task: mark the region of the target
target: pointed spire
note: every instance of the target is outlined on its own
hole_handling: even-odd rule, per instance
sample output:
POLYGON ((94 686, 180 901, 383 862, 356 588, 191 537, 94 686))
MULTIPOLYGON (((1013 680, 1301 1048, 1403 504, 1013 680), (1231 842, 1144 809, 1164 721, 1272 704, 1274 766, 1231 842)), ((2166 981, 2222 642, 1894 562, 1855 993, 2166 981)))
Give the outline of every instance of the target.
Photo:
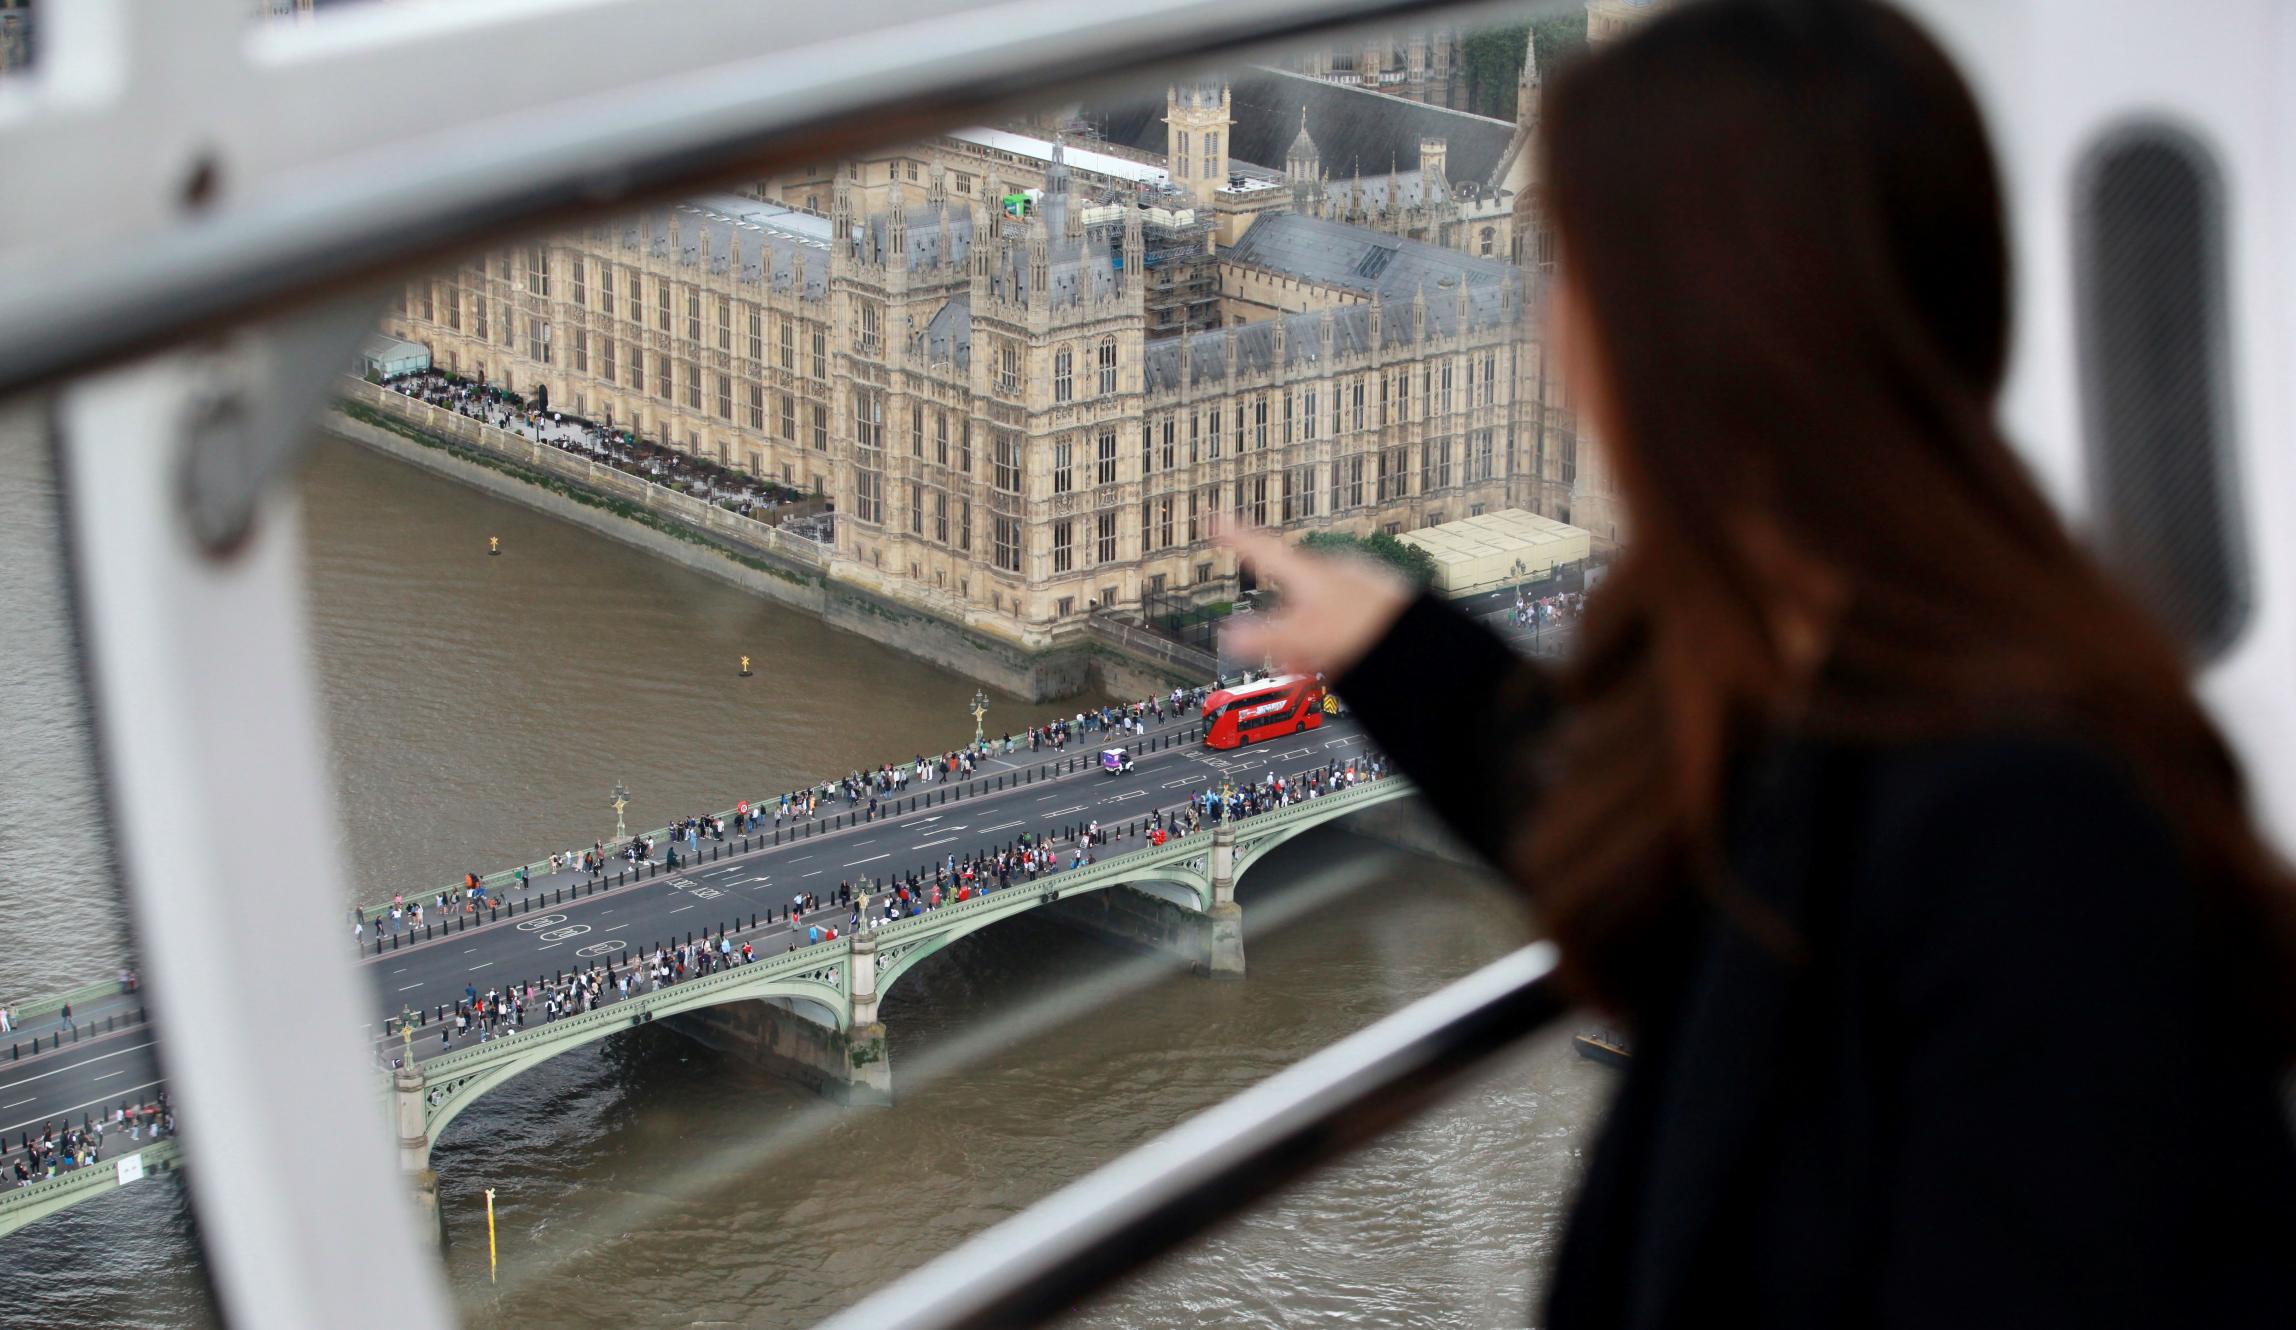
POLYGON ((738 224, 729 228, 730 238, 729 271, 734 280, 738 282, 744 278, 744 263, 740 227, 738 224))
POLYGON ((1519 127, 1528 128, 1536 123, 1541 90, 1541 74, 1538 67, 1535 38, 1535 25, 1531 25, 1526 31, 1526 42, 1522 67, 1518 80, 1517 111, 1516 120, 1519 127))

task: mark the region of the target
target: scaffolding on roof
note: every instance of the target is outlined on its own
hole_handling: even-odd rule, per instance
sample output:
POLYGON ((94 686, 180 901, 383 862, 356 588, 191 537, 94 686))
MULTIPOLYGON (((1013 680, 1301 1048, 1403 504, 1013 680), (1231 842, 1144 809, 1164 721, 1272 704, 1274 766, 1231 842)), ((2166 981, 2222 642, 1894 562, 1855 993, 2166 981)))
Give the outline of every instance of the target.
POLYGON ((1151 338, 1175 336, 1186 330, 1200 330, 1218 326, 1218 277, 1212 242, 1215 220, 1212 211, 1197 204, 1183 189, 1147 186, 1130 192, 1106 191, 1096 203, 1117 210, 1127 207, 1137 210, 1141 222, 1146 334, 1151 338))

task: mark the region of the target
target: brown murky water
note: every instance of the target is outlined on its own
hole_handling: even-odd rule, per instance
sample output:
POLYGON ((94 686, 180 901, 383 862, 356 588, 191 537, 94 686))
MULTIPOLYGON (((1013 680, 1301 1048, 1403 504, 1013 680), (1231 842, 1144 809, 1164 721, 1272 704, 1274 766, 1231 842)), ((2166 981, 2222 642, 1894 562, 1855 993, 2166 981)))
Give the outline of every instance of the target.
MULTIPOLYGON (((1250 979, 1225 985, 1096 943, 1043 919, 1018 919, 953 946, 887 998, 898 1106, 848 1114, 654 1026, 564 1057, 513 1082, 457 1121, 436 1149, 449 1231, 447 1270, 471 1326, 803 1326, 1151 1135, 1528 938, 1507 899, 1476 876, 1333 831, 1297 841, 1243 882, 1250 979), (489 1283, 480 1188, 496 1187, 502 1268, 489 1283)), ((944 747, 969 733, 971 683, 612 543, 338 443, 324 444, 304 474, 313 613, 355 884, 368 899, 592 839, 612 827, 607 789, 628 782, 633 826, 719 805, 734 787, 785 785, 882 757, 944 747), (486 535, 502 536, 508 557, 482 557, 486 535), (733 677, 744 653, 759 675, 733 677)), ((1525 1325, 1571 1173, 1609 1082, 1550 1037, 1431 1117, 1076 1314, 1078 1327, 1525 1325)), ((90 844, 85 717, 72 688, 54 553, 53 494, 27 432, 0 423, 0 722, 11 760, 0 772, 0 992, 21 995, 109 971, 119 952, 112 901, 90 844)), ((207 1319, 179 1193, 146 1183, 0 1243, 0 1326, 192 1325, 207 1319)), ((992 698, 991 730, 1053 710, 992 698)))

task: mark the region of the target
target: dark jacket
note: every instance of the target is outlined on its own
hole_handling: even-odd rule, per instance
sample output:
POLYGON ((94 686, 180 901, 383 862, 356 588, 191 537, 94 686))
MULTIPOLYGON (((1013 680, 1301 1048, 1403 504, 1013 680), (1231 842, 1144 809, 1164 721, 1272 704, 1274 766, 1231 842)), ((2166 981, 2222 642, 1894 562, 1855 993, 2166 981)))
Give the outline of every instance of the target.
MULTIPOLYGON (((1732 881, 1792 924, 1805 954, 1791 961, 1703 905, 1675 995, 1634 1018, 1633 1060, 1588 1168, 1549 1286, 1551 1328, 1680 1326, 2111 1327, 2296 1326, 2296 1166, 2282 1078, 2264 1048, 2259 1015, 2233 998, 2200 933, 2201 901, 2163 818, 2116 761, 2076 740, 1999 734, 1880 749, 1786 739, 1741 767, 1729 794, 1725 849, 1732 881)), ((1540 673, 1452 610, 1423 598, 1337 686, 1373 736, 1467 840, 1494 858, 1531 800, 1509 777, 1554 712, 1540 673)))

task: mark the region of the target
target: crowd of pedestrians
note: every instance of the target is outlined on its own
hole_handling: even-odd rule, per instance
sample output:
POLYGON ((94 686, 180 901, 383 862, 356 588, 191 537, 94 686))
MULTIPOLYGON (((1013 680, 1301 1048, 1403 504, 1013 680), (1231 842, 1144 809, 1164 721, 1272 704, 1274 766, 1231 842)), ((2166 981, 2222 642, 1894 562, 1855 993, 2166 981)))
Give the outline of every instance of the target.
MULTIPOLYGON (((106 1116, 84 1115, 81 1126, 46 1121, 38 1133, 22 1132, 4 1170, 0 1170, 10 1186, 21 1186, 102 1162, 106 1137, 124 1133, 131 1142, 156 1141, 175 1135, 175 1120, 165 1091, 151 1104, 121 1103, 106 1116)), ((0 1139, 0 1150, 5 1150, 6 1142, 0 1139)))
POLYGON ((801 503, 803 496, 774 482, 746 477, 674 449, 649 443, 628 432, 531 405, 521 395, 434 369, 385 379, 386 387, 401 394, 590 459, 645 480, 687 493, 743 515, 761 518, 773 510, 801 503))
MULTIPOLYGON (((1136 737, 1145 734, 1149 726, 1188 715, 1208 689, 1176 689, 1131 703, 1104 706, 1053 720, 935 755, 916 754, 908 762, 886 763, 781 794, 768 802, 773 826, 809 820, 839 810, 874 819, 892 799, 903 796, 911 786, 974 778, 982 762, 999 755, 1065 753, 1071 742, 1087 742, 1115 736, 1136 737)), ((735 835, 766 824, 764 810, 736 812, 735 835)))
POLYGON ((1560 592, 1546 596, 1533 598, 1518 589, 1510 616, 1510 623, 1517 628, 1538 629, 1576 621, 1583 611, 1585 596, 1583 592, 1560 592))
MULTIPOLYGON (((885 877, 841 881, 831 896, 795 894, 780 921, 787 924, 786 952, 844 936, 833 921, 842 915, 847 931, 868 930, 1095 863, 1100 852, 1159 846, 1227 821, 1248 819, 1390 775, 1384 757, 1333 760, 1288 776, 1271 772, 1255 783, 1192 793, 1183 803, 1149 813, 1138 825, 1088 823, 1063 850, 1051 839, 1024 833, 1005 847, 944 856, 932 865, 885 877)), ((627 998, 757 961, 757 939, 738 940, 723 930, 714 940, 709 935, 591 964, 590 968, 482 993, 473 986, 437 1023, 441 1051, 476 1038, 480 1043, 627 998)), ((841 978, 834 966, 815 976, 834 983, 841 978)), ((695 819, 681 825, 694 832, 715 819, 695 819)))

